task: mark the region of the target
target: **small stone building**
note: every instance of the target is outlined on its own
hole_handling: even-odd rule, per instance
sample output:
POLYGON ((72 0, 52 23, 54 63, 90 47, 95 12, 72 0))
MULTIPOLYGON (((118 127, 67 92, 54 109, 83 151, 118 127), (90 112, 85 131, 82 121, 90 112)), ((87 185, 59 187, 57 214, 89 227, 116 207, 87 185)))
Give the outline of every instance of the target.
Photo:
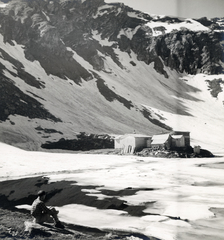
POLYGON ((170 134, 172 138, 172 147, 189 147, 190 145, 190 132, 178 131, 174 131, 170 133, 170 134))
POLYGON ((126 135, 122 135, 115 137, 114 142, 115 149, 120 149, 122 154, 132 154, 137 150, 142 149, 148 147, 150 147, 151 139, 153 137, 149 136, 140 134, 124 134, 126 135))
POLYGON ((182 148, 189 147, 190 145, 190 134, 189 132, 177 131, 173 131, 173 132, 165 134, 154 135, 152 138, 151 146, 155 149, 165 149, 169 150, 178 148, 182 148))
POLYGON ((153 135, 152 139, 151 146, 153 149, 170 149, 171 147, 171 138, 170 134, 161 134, 159 135, 153 135))
POLYGON ((190 146, 190 134, 191 133, 187 132, 174 131, 169 133, 164 134, 160 134, 151 136, 139 134, 128 134, 116 136, 114 139, 114 145, 115 149, 120 149, 121 154, 132 154, 135 152, 144 148, 149 148, 165 150, 170 150, 180 148, 184 148, 190 146))

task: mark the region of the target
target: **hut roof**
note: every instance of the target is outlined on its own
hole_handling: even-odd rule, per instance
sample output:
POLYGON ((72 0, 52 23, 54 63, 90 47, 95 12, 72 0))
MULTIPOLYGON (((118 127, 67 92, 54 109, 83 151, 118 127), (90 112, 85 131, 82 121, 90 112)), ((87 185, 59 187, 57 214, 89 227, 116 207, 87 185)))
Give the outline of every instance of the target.
POLYGON ((152 144, 164 144, 168 139, 170 135, 168 134, 163 134, 159 135, 154 135, 152 138, 152 144))
POLYGON ((175 139, 179 139, 183 137, 183 135, 171 135, 171 137, 175 139))
POLYGON ((120 135, 115 137, 115 139, 123 139, 127 137, 143 138, 151 138, 152 136, 140 134, 123 134, 125 135, 120 135))

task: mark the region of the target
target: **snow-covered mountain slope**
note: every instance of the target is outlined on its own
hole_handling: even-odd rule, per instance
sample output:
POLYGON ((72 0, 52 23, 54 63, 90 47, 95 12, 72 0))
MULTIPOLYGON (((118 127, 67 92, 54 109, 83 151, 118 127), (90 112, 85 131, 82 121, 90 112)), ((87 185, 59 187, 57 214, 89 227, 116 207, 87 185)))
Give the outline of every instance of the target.
POLYGON ((224 115, 223 96, 223 32, 220 19, 206 20, 181 19, 162 16, 151 16, 132 9, 121 4, 105 4, 103 0, 70 1, 64 0, 48 1, 19 1, 13 0, 0 4, 0 141, 31 149, 39 149, 41 143, 48 141, 57 141, 61 138, 74 138, 77 132, 83 131, 93 133, 109 133, 118 134, 136 131, 140 133, 153 134, 178 129, 190 131, 196 143, 222 147, 222 135, 224 130, 222 124, 224 115))

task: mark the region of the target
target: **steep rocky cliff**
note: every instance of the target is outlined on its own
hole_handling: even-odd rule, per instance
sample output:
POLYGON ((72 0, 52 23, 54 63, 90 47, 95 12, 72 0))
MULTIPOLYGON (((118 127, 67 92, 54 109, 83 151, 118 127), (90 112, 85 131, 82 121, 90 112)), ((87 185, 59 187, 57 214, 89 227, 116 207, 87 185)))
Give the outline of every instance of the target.
MULTIPOLYGON (((193 31, 187 28, 175 29, 171 32, 157 36, 153 36, 151 27, 147 26, 148 22, 163 23, 165 22, 169 24, 187 22, 176 18, 160 18, 154 19, 148 15, 136 11, 122 4, 105 4, 103 0, 69 1, 49 1, 37 0, 33 1, 11 1, 2 11, 0 20, 1 22, 1 33, 4 37, 4 41, 10 43, 14 39, 17 43, 25 46, 25 53, 28 60, 38 60, 48 74, 54 74, 62 78, 68 77, 78 83, 81 77, 86 80, 91 79, 91 74, 73 58, 72 50, 82 57, 92 65, 95 70, 104 70, 104 62, 100 52, 110 56, 122 69, 122 64, 116 56, 113 49, 117 48, 128 53, 132 51, 137 54, 138 60, 144 61, 148 64, 155 61, 156 69, 162 73, 164 71, 157 65, 163 65, 159 57, 163 60, 165 65, 180 72, 186 71, 187 73, 194 74, 197 72, 220 73, 223 71, 220 61, 223 61, 223 46, 221 42, 224 36, 223 32, 213 31, 211 25, 207 26, 209 31, 193 31), (110 47, 102 46, 99 41, 93 39, 93 33, 95 30, 102 39, 107 39, 112 43, 110 47), (128 32, 133 36, 128 37, 128 32)), ((164 32, 166 31, 166 27, 162 27, 164 32)), ((207 25, 205 21, 199 21, 207 25)), ((190 22, 189 25, 194 23, 190 22)))
POLYGON ((7 131, 16 134, 26 135, 26 126, 30 129, 33 141, 44 142, 46 138, 52 139, 53 137, 34 130, 40 125, 44 128, 51 128, 53 124, 60 134, 55 139, 62 133, 67 137, 71 137, 74 131, 106 132, 121 133, 136 129, 142 132, 145 128, 149 133, 173 129, 164 123, 161 116, 156 118, 145 105, 175 113, 186 115, 191 115, 182 104, 182 102, 172 98, 171 95, 193 100, 188 92, 200 91, 178 79, 185 74, 195 74, 199 73, 214 74, 223 74, 223 41, 224 37, 222 19, 203 19, 199 20, 154 16, 134 10, 120 3, 112 4, 107 4, 102 0, 11 0, 0 4, 0 100, 1 136, 5 136, 7 131), (30 124, 25 126, 24 121, 30 124))

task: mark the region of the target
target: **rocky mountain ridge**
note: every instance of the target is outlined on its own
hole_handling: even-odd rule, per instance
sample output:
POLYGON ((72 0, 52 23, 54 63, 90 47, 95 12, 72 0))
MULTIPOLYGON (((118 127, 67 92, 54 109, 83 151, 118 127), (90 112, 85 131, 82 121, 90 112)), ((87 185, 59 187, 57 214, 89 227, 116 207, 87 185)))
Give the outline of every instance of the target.
POLYGON ((43 143, 47 140, 58 140, 61 136, 70 138, 77 132, 83 131, 92 132, 102 132, 119 134, 137 129, 137 131, 151 133, 169 131, 172 127, 164 123, 162 116, 153 117, 152 113, 146 106, 150 106, 173 113, 191 116, 180 100, 171 97, 172 95, 198 102, 188 92, 201 91, 178 79, 187 74, 193 75, 198 73, 213 74, 223 74, 223 30, 222 19, 201 19, 197 20, 158 16, 154 16, 134 10, 120 3, 107 4, 102 0, 59 0, 53 1, 47 0, 23 1, 13 0, 1 4, 0 13, 0 87, 1 95, 0 111, 1 129, 0 140, 12 143, 17 135, 15 142, 32 142, 43 143), (51 134, 36 129, 55 129, 51 134))

